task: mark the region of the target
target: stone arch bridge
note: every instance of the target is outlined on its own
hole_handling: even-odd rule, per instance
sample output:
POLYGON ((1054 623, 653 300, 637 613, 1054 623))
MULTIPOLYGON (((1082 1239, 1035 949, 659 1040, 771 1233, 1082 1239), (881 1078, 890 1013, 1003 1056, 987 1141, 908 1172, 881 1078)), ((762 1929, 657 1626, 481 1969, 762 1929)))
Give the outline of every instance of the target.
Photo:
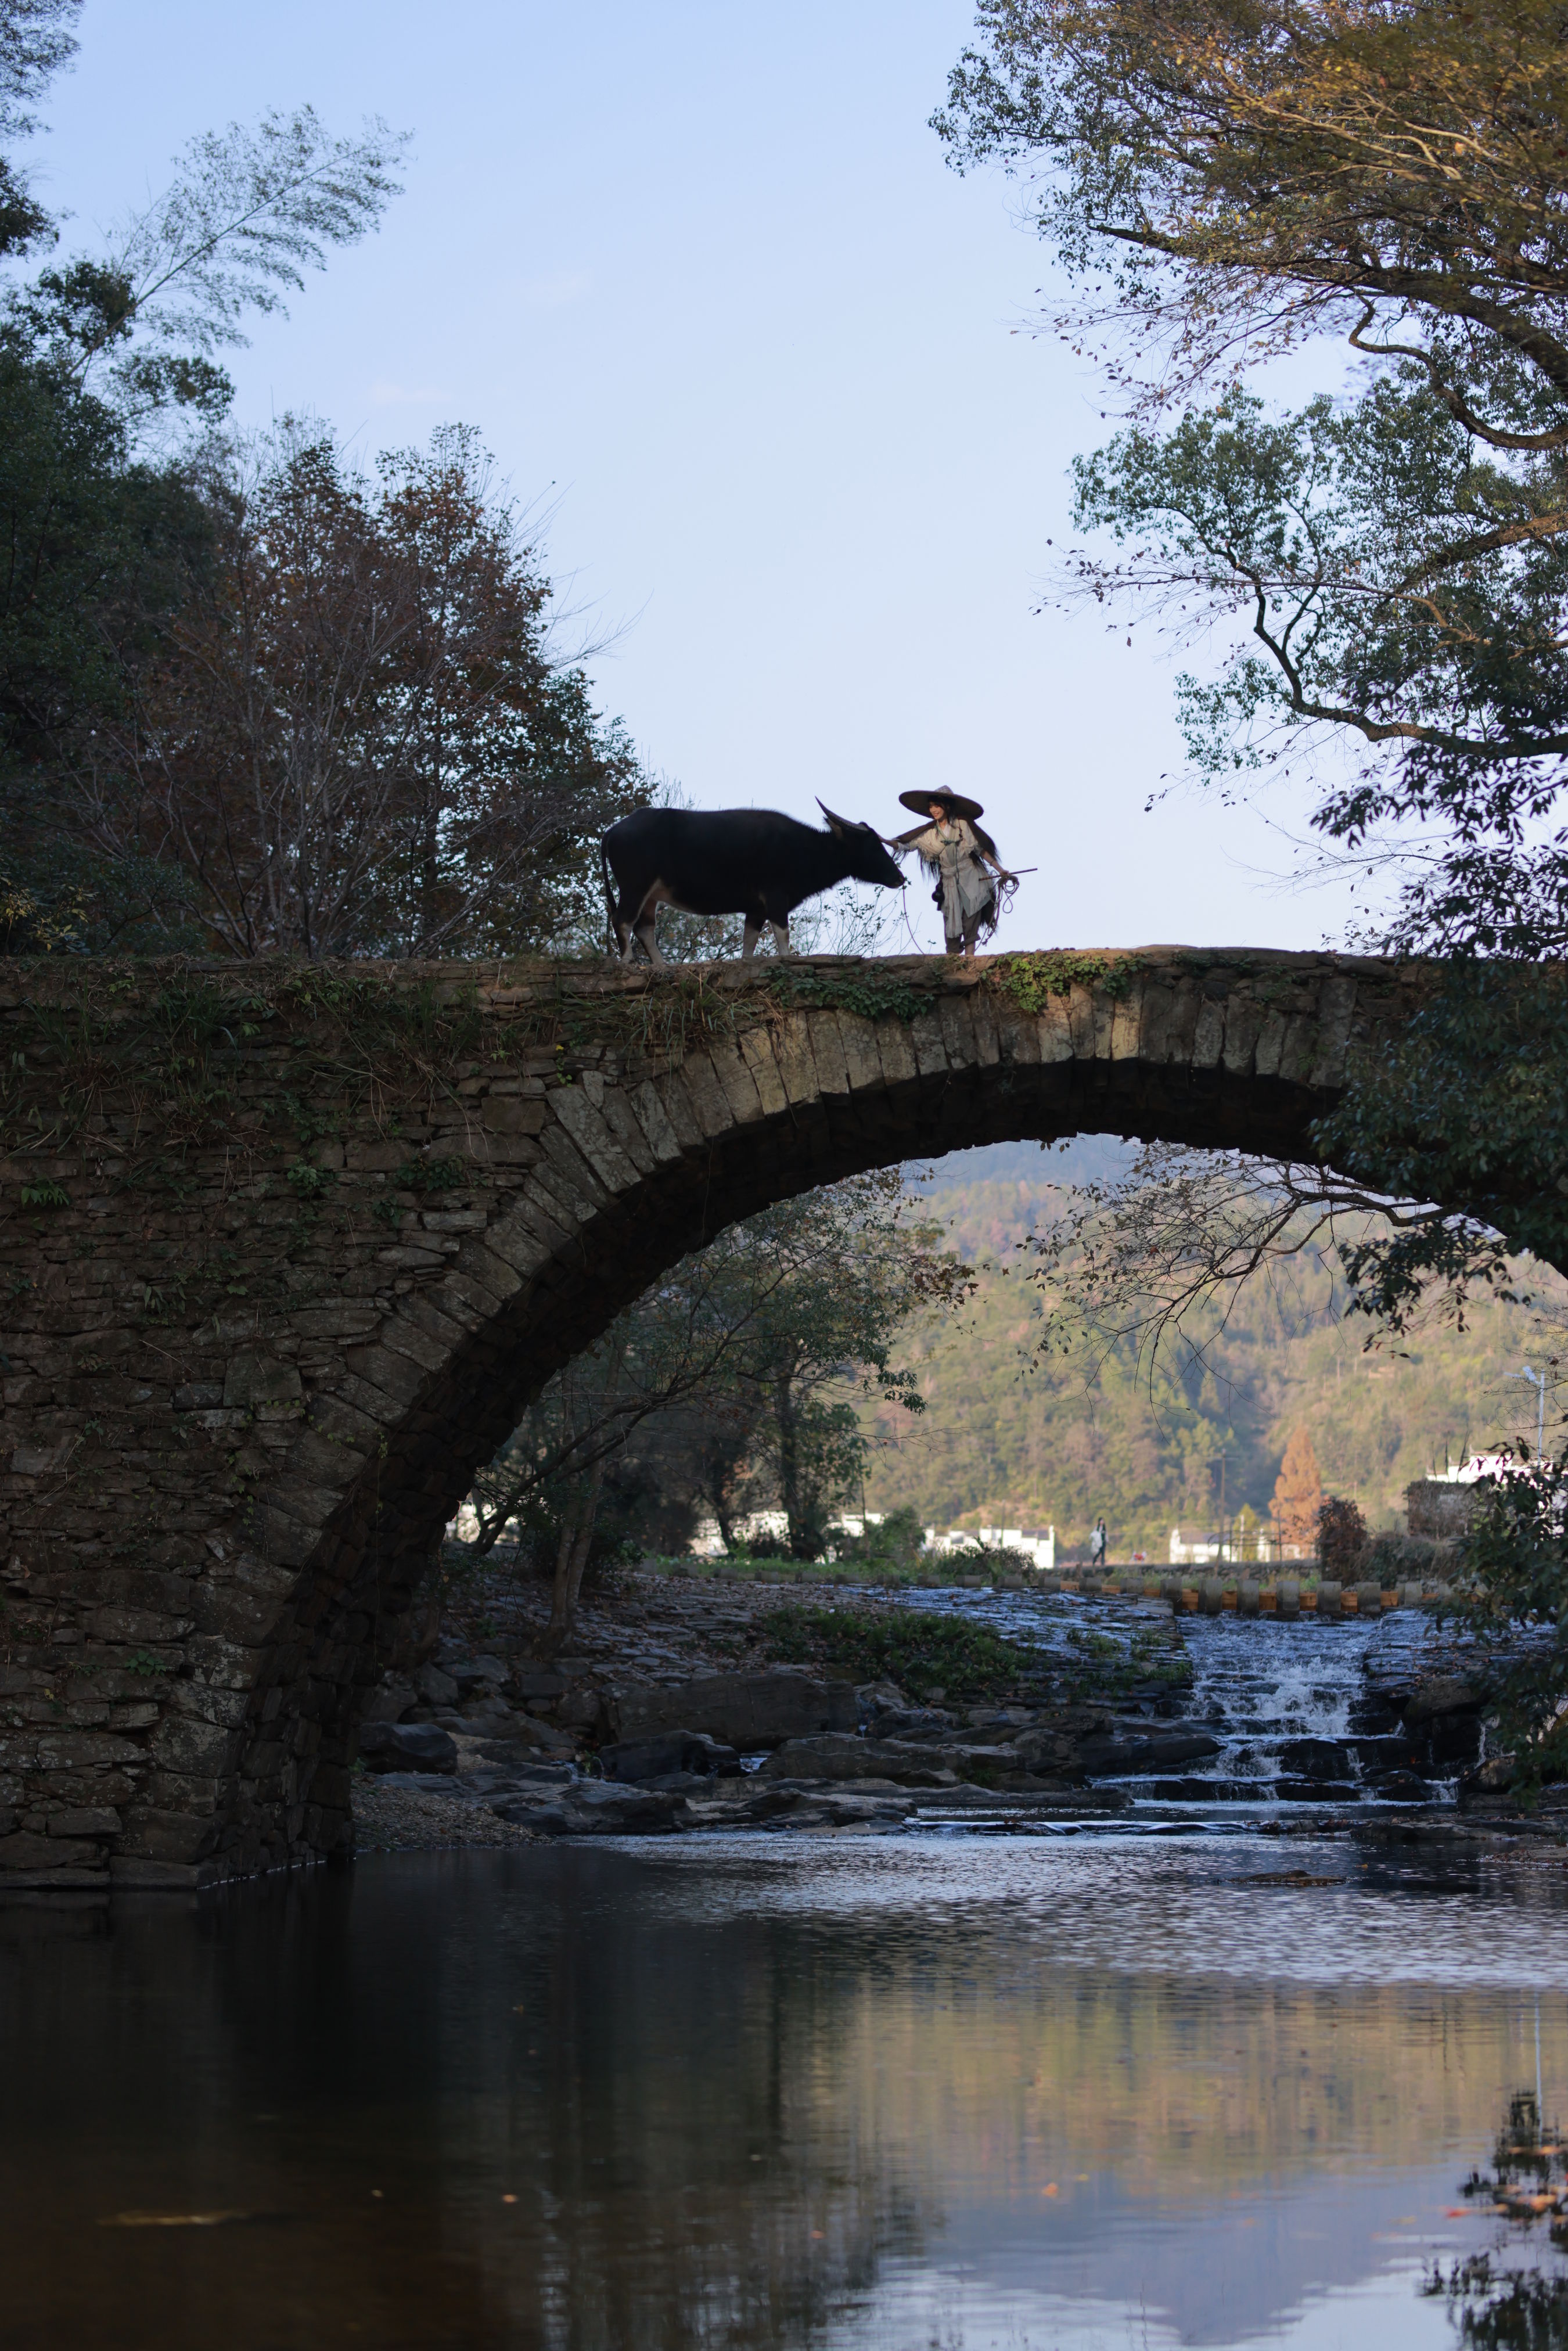
POLYGON ((1124 955, 704 966, 666 972, 557 964, 234 967, 183 964, 0 966, 0 1885, 192 1885, 348 1849, 350 1764, 360 1704, 406 1614, 452 1510, 541 1384, 675 1259, 767 1203, 852 1172, 967 1144, 1094 1131, 1295 1155, 1343 1083, 1348 1058, 1409 1017, 1420 975, 1364 959, 1164 947, 1124 955))

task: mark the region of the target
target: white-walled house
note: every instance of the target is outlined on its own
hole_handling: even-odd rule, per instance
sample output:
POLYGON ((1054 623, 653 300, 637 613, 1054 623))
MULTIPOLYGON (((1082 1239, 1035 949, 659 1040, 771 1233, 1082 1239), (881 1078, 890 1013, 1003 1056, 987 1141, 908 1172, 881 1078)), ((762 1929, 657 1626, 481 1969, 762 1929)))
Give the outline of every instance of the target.
POLYGON ((1045 1573, 1055 1569, 1055 1528, 1031 1529, 983 1526, 974 1531, 960 1528, 939 1532, 934 1525, 924 1529, 925 1550, 942 1555, 974 1553, 1004 1548, 1026 1555, 1035 1569, 1045 1573))

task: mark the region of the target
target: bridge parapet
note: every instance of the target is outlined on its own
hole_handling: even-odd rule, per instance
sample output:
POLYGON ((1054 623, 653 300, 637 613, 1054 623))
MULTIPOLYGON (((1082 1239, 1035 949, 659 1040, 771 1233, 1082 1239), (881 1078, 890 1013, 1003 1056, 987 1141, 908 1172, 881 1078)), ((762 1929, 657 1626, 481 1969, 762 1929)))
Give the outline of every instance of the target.
POLYGON ((0 1886, 188 1885, 347 1849, 352 1745, 363 1692, 397 1643, 445 1520, 532 1395, 674 1259, 768 1202, 866 1167, 996 1140, 1101 1131, 1298 1155, 1359 1052, 1406 1019, 1425 983, 1418 969, 1333 956, 1166 947, 1123 953, 630 968, 557 964, 267 967, 40 963, 0 971, 0 1886))

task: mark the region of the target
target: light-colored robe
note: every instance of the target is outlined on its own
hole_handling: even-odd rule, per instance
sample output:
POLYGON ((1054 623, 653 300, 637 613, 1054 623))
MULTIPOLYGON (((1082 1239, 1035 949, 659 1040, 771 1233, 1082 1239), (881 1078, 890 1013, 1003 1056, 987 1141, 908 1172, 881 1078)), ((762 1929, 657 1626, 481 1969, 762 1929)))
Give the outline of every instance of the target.
POLYGON ((977 920, 981 935, 988 935, 996 924, 997 882, 986 864, 974 829, 967 819, 957 818, 946 822, 933 822, 919 831, 899 838, 915 850, 932 878, 940 882, 945 935, 950 940, 960 939, 977 920))

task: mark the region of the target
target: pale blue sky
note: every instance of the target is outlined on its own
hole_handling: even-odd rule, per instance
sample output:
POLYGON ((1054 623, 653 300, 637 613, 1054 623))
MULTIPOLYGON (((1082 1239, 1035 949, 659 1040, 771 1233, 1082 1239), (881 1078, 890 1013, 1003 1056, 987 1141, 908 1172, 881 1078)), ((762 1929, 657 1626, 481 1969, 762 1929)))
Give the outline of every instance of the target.
MULTIPOLYGON (((313 409, 369 455, 454 420, 478 426, 520 498, 549 506, 549 565, 596 632, 624 624, 593 667, 601 704, 623 714, 647 760, 705 806, 759 803, 814 817, 814 798, 893 830, 899 789, 950 782, 982 799, 1009 861, 1037 867, 998 944, 1316 943, 1343 918, 1339 894, 1280 895, 1251 869, 1286 861, 1260 822, 1190 791, 1143 814, 1159 774, 1180 768, 1170 668, 1135 632, 1034 614, 1051 549, 1067 537, 1067 460, 1104 435, 1093 381, 1052 341, 1016 330, 1038 311, 1048 256, 1016 224, 1016 194, 1000 177, 956 178, 925 123, 972 21, 967 0, 803 0, 768 8, 685 0, 447 0, 440 9, 405 0, 87 0, 79 58, 51 96, 39 190, 79 215, 68 244, 162 184, 172 154, 196 131, 308 99, 340 131, 374 111, 416 133, 406 188, 375 238, 343 256, 234 360, 242 423, 313 409)), ((922 944, 940 944, 935 910, 910 890, 922 944)))

